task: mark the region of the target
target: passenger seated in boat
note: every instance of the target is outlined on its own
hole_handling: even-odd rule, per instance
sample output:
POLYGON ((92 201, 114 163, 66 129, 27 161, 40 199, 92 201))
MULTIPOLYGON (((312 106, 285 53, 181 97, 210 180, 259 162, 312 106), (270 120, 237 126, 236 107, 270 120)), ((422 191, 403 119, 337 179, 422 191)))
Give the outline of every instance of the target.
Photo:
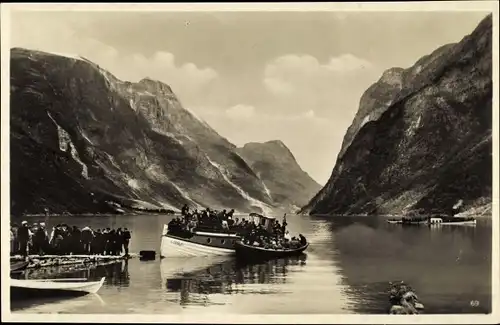
POLYGON ((292 239, 290 234, 288 230, 287 229, 284 235, 285 242, 286 241, 291 241, 292 239))
POLYGON ((305 237, 301 234, 299 234, 300 242, 301 246, 302 246, 306 245, 307 241, 305 237))
POLYGON ((197 224, 196 219, 195 221, 194 219, 190 221, 187 225, 187 230, 191 232, 195 232, 194 231, 197 226, 197 224))
POLYGON ((182 207, 181 211, 181 215, 185 216, 189 211, 189 208, 187 204, 186 204, 182 207))
POLYGON ((222 220, 221 225, 222 225, 222 229, 226 231, 229 231, 229 226, 227 220, 222 220))
POLYGON ((275 220, 275 224, 273 226, 273 232, 275 236, 279 236, 281 235, 281 231, 282 229, 281 225, 280 225, 278 220, 275 220))

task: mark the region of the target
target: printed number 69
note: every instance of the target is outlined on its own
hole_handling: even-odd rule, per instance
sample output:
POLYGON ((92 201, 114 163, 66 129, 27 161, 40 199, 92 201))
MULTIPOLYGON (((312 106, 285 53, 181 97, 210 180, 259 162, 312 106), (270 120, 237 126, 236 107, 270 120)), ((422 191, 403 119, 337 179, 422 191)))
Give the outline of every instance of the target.
POLYGON ((471 300, 470 302, 470 306, 475 307, 479 306, 479 304, 480 304, 478 300, 471 300))

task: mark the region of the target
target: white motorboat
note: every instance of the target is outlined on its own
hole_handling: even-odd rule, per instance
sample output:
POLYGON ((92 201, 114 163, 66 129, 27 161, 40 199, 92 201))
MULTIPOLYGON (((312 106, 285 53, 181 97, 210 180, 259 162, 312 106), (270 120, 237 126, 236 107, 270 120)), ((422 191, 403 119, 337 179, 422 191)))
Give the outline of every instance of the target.
POLYGON ((196 231, 191 233, 177 234, 175 235, 168 232, 168 226, 164 225, 163 233, 161 243, 160 254, 160 258, 173 257, 213 256, 214 255, 219 256, 230 255, 234 253, 234 244, 239 238, 238 234, 232 233, 206 232, 196 231))

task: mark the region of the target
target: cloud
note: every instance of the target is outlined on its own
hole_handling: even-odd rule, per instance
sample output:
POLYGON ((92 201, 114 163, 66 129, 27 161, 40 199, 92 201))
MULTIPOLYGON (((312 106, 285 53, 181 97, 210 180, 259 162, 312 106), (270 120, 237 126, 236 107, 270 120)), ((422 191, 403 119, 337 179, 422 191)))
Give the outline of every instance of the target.
POLYGON ((278 112, 282 115, 290 115, 302 118, 309 118, 318 123, 323 123, 322 118, 326 118, 334 122, 337 127, 346 130, 358 109, 359 101, 364 92, 380 77, 382 70, 365 59, 349 54, 344 54, 329 58, 322 62, 312 55, 304 54, 300 55, 288 54, 270 60, 264 67, 261 81, 264 89, 269 98, 266 104, 267 108, 261 107, 262 111, 271 110, 278 112))
POLYGON ((225 113, 229 118, 234 119, 247 119, 253 117, 255 114, 255 107, 250 105, 239 104, 228 108, 225 112, 225 113))
POLYGON ((147 77, 158 80, 169 84, 180 98, 187 98, 201 91, 218 77, 217 71, 209 67, 201 68, 191 62, 177 63, 174 54, 164 51, 159 51, 147 57, 140 53, 119 53, 116 49, 93 38, 80 35, 73 29, 75 25, 70 21, 61 17, 54 19, 52 15, 39 12, 35 14, 24 13, 12 19, 11 36, 11 47, 19 47, 57 53, 67 53, 82 56, 98 64, 115 75, 120 79, 135 82, 147 77))
POLYGON ((344 72, 350 72, 373 67, 372 64, 366 60, 357 57, 351 54, 344 54, 338 57, 331 57, 326 67, 329 71, 344 72))
POLYGON ((373 65, 366 60, 355 56, 351 54, 343 54, 337 57, 331 57, 326 64, 322 64, 314 57, 310 55, 298 55, 290 54, 276 58, 265 66, 264 73, 264 77, 263 82, 268 91, 276 95, 288 95, 295 91, 299 92, 304 88, 314 88, 314 85, 327 82, 332 79, 336 79, 345 77, 349 74, 354 74, 364 69, 370 69, 373 65))

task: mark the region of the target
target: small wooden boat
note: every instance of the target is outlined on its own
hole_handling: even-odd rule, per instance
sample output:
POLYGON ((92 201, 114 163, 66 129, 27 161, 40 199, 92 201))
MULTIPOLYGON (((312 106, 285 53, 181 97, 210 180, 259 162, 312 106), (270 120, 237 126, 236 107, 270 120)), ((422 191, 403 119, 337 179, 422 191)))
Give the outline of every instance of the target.
POLYGON ((106 277, 104 277, 99 281, 89 282, 86 278, 66 279, 65 278, 59 279, 24 280, 12 279, 10 284, 11 296, 12 300, 28 299, 38 297, 79 296, 91 293, 97 293, 104 283, 106 277))
POLYGON ((10 272, 11 274, 15 274, 20 273, 26 270, 29 264, 29 261, 23 261, 19 262, 15 262, 10 264, 10 272))
POLYGON ((297 248, 291 249, 284 248, 280 249, 275 249, 259 247, 246 244, 241 241, 237 241, 235 244, 236 257, 247 261, 250 260, 265 260, 281 258, 300 255, 309 247, 309 243, 297 248))

